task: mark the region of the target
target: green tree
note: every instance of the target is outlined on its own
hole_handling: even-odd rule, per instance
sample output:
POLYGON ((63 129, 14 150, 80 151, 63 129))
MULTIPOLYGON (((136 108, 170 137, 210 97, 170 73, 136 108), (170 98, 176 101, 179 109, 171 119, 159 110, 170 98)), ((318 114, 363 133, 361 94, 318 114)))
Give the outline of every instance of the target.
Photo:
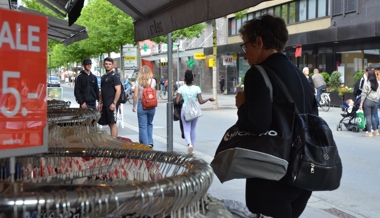
MULTIPOLYGON (((203 23, 199 23, 201 24, 196 24, 189 27, 173 31, 172 34, 172 41, 175 42, 180 39, 190 39, 195 37, 198 38, 204 31, 207 25, 203 23)), ((166 34, 160 36, 158 36, 151 39, 151 41, 152 41, 158 44, 161 43, 167 43, 168 39, 166 34)))

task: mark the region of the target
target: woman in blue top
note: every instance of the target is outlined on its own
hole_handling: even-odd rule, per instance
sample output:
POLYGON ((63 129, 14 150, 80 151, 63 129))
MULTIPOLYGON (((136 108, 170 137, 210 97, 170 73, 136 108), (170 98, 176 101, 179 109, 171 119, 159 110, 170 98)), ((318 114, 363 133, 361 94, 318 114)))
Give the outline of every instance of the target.
POLYGON ((193 77, 192 70, 186 70, 185 75, 185 81, 186 85, 182 86, 178 89, 178 92, 176 98, 176 103, 178 104, 182 95, 182 97, 184 101, 181 112, 181 119, 183 123, 184 134, 188 147, 188 152, 191 156, 193 154, 196 136, 196 132, 195 131, 198 118, 195 119, 191 121, 186 121, 185 116, 184 118, 185 109, 187 102, 189 98, 193 98, 196 102, 200 102, 198 103, 203 104, 209 101, 214 101, 214 98, 203 99, 201 93, 199 86, 192 85, 193 79, 193 77))

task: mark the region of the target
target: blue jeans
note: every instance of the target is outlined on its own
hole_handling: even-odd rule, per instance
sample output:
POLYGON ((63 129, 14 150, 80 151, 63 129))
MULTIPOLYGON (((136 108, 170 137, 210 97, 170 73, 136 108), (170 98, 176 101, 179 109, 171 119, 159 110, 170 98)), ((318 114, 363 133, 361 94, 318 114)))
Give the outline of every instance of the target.
POLYGON ((187 144, 192 144, 190 145, 195 146, 196 132, 196 127, 198 119, 198 118, 195 119, 191 121, 186 121, 184 114, 185 114, 185 108, 182 108, 181 111, 181 119, 183 124, 184 134, 185 139, 187 144))
POLYGON ((363 104, 363 109, 366 120, 366 128, 368 132, 371 132, 372 128, 374 130, 378 130, 377 129, 374 117, 375 111, 378 110, 378 103, 370 100, 366 98, 363 104))
POLYGON ((139 130, 139 142, 146 145, 150 145, 148 144, 154 145, 153 139, 152 134, 153 136, 153 126, 152 122, 156 111, 156 108, 155 108, 148 110, 144 110, 142 106, 142 104, 140 100, 138 100, 137 107, 137 111, 139 130))
POLYGON ((323 85, 321 86, 315 89, 317 89, 317 97, 316 95, 317 100, 316 98, 318 105, 320 102, 320 101, 322 90, 326 89, 326 85, 323 85))
MULTIPOLYGON (((379 121, 378 110, 380 107, 380 98, 377 105, 377 106, 375 110, 375 112, 373 116, 374 120, 375 118, 376 129, 380 128, 379 127, 379 121)), ((372 129, 374 129, 373 127, 372 129)))

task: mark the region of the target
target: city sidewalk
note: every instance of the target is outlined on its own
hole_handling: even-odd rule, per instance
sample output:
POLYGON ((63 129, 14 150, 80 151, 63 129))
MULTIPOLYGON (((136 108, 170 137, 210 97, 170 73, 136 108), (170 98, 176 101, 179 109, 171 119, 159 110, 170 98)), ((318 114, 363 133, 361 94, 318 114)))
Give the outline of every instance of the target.
MULTIPOLYGON (((224 199, 240 201, 244 204, 245 186, 245 180, 241 179, 229 181, 223 184, 214 175, 213 182, 208 191, 212 196, 220 200, 224 199), (227 185, 228 190, 225 189, 227 185)), ((307 206, 301 218, 335 218, 337 217, 318 208, 326 208, 330 207, 325 205, 324 201, 312 196, 309 201, 307 206)), ((138 127, 125 122, 123 122, 124 128, 119 128, 119 136, 129 138, 133 141, 138 141, 138 127)), ((225 95, 217 94, 218 109, 231 109, 236 108, 235 103, 235 95, 231 94, 225 95)), ((155 140, 154 150, 163 151, 167 151, 167 139, 168 138, 153 134, 154 142, 155 140)), ((195 157, 202 159, 209 163, 213 160, 214 157, 196 150, 195 157)), ((173 152, 183 153, 185 145, 173 142, 173 152)), ((214 110, 214 104, 205 104, 201 106, 202 110, 214 110)), ((73 98, 65 97, 66 102, 68 100, 72 101, 71 107, 78 107, 78 105, 73 98)), ((212 96, 212 93, 201 93, 205 97, 212 96)), ((66 84, 60 84, 64 87, 73 88, 66 84)), ((338 108, 331 108, 331 110, 338 110, 338 108)), ((161 103, 167 100, 159 100, 161 103)), ((107 132, 109 128, 104 128, 107 132)))

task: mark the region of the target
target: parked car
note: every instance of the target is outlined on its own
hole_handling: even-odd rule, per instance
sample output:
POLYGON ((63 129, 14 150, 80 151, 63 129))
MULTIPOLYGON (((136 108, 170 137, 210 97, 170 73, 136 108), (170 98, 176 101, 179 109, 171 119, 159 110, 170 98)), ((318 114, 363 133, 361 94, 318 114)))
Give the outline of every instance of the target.
POLYGON ((50 87, 60 87, 60 78, 57 76, 48 76, 47 81, 47 86, 50 87))

